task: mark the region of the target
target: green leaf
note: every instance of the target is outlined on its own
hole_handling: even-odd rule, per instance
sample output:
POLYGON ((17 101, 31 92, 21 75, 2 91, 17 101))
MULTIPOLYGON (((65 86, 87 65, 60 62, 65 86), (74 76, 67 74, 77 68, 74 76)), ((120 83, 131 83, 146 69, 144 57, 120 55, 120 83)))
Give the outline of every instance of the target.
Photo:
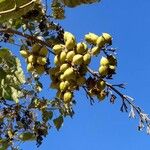
POLYGON ((58 131, 62 126, 64 121, 64 120, 62 115, 59 116, 59 117, 53 120, 55 126, 58 131))
POLYGON ((2 61, 0 63, 0 97, 4 97, 2 98, 9 100, 13 100, 17 103, 22 92, 21 91, 21 85, 25 83, 25 79, 23 69, 22 71, 21 65, 19 59, 12 55, 12 54, 8 49, 4 48, 2 49, 0 49, 0 58, 2 61))

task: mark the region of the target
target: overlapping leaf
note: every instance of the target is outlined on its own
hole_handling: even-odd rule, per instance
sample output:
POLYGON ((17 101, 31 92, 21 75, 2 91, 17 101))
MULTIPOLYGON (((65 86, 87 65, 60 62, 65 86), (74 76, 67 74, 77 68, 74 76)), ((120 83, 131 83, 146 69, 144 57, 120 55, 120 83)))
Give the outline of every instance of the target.
POLYGON ((25 82, 25 79, 23 71, 21 67, 21 65, 19 59, 12 55, 10 51, 7 49, 1 49, 0 52, 0 97, 6 99, 10 100, 14 100, 14 101, 18 102, 18 100, 21 94, 21 90, 20 86, 25 82))

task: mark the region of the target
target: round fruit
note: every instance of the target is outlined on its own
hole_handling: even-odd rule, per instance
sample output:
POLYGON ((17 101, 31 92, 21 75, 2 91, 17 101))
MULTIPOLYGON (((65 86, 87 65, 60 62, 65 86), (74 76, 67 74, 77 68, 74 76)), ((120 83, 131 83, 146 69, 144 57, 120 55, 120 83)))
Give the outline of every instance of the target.
POLYGON ((116 66, 110 65, 109 64, 109 68, 113 71, 115 71, 116 70, 116 66))
POLYGON ((36 43, 36 45, 35 43, 32 47, 32 50, 33 54, 38 54, 42 46, 41 45, 36 43))
POLYGON ((38 57, 37 60, 37 64, 41 65, 45 65, 47 62, 47 58, 45 57, 38 57))
POLYGON ((100 101, 104 100, 106 96, 106 92, 105 91, 101 91, 97 96, 97 97, 100 101))
POLYGON ((98 38, 96 42, 97 46, 100 48, 102 48, 105 44, 105 40, 103 36, 102 36, 98 37, 98 38))
POLYGON ((86 49, 85 50, 85 45, 82 43, 78 43, 76 49, 77 53, 79 54, 83 54, 84 53, 86 49))
POLYGON ((75 42, 75 38, 73 34, 69 32, 65 31, 67 32, 64 32, 64 40, 65 42, 70 39, 73 39, 75 42))
POLYGON ((67 83, 69 82, 62 81, 59 85, 60 92, 61 91, 63 91, 67 90, 69 84, 67 83))
POLYGON ((75 73, 72 67, 68 68, 64 73, 64 79, 68 80, 69 79, 73 79, 75 74, 73 73, 75 73))
POLYGON ((63 64, 60 66, 60 71, 63 72, 67 69, 69 68, 69 64, 67 63, 63 64))
POLYGON ((20 53, 24 58, 27 58, 29 55, 29 51, 27 50, 21 50, 20 53))
POLYGON ((86 53, 83 57, 84 64, 87 65, 90 63, 91 59, 91 55, 88 53, 86 53))
POLYGON ((105 89, 106 85, 105 81, 104 81, 100 79, 97 83, 97 87, 100 91, 105 89))
POLYGON ((39 54, 40 56, 44 56, 44 57, 48 54, 48 50, 46 46, 44 46, 40 49, 39 54))
POLYGON ((73 57, 75 56, 75 52, 73 51, 69 51, 66 56, 66 60, 68 61, 72 61, 73 57))
POLYGON ((33 65, 31 64, 33 63, 28 63, 27 67, 27 71, 32 72, 34 69, 33 65))
POLYGON ((102 57, 100 61, 100 65, 103 66, 108 66, 109 65, 109 61, 106 57, 102 57))
POLYGON ((105 76, 108 75, 108 67, 106 66, 100 66, 99 71, 99 72, 101 76, 105 76))
POLYGON ((71 92, 67 92, 63 94, 65 95, 63 97, 64 103, 68 103, 71 102, 73 96, 71 92))
POLYGON ((54 64, 56 65, 60 65, 60 63, 59 56, 57 55, 55 55, 54 60, 54 64))
POLYGON ((32 53, 27 59, 28 63, 32 63, 35 64, 36 62, 36 55, 35 57, 32 53))
POLYGON ((73 62, 72 60, 73 64, 78 65, 82 64, 83 62, 83 56, 80 54, 75 55, 73 58, 73 62))
POLYGON ((111 44, 112 40, 112 39, 111 35, 107 33, 103 33, 102 36, 104 37, 105 41, 105 43, 111 44))
POLYGON ((96 45, 97 39, 98 39, 98 35, 97 35, 93 33, 90 33, 85 35, 85 39, 88 43, 96 45))
POLYGON ((54 46, 53 49, 54 53, 57 55, 58 55, 65 49, 64 45, 60 44, 58 44, 54 46))
POLYGON ((99 48, 101 47, 96 46, 92 48, 91 53, 94 55, 98 55, 99 54, 101 49, 99 48))
POLYGON ((66 55, 67 55, 65 51, 62 51, 60 54, 59 59, 61 63, 64 63, 66 59, 66 55))
POLYGON ((71 38, 67 39, 67 41, 65 43, 66 48, 69 50, 73 49, 76 45, 76 43, 74 39, 72 38, 71 38))

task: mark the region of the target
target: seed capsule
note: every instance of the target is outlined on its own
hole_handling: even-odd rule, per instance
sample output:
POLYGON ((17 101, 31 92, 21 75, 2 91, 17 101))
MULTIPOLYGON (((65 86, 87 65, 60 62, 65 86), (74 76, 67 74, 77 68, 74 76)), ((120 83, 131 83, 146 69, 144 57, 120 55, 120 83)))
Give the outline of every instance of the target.
POLYGON ((100 65, 103 66, 108 66, 109 65, 109 61, 106 57, 102 57, 100 61, 100 65))
POLYGON ((103 36, 102 36, 98 37, 98 38, 96 42, 96 45, 100 48, 102 48, 105 44, 105 40, 103 36))
POLYGON ((63 72, 67 69, 69 68, 69 64, 67 63, 63 64, 60 66, 60 71, 63 72))
POLYGON ((101 47, 96 46, 92 48, 91 53, 94 55, 98 55, 99 54, 101 49, 99 48, 101 47))
POLYGON ((93 33, 90 33, 85 35, 85 40, 89 43, 95 45, 96 45, 97 39, 98 39, 98 35, 97 35, 93 33))
POLYGON ((41 65, 45 65, 47 62, 47 58, 45 57, 38 57, 37 60, 37 64, 41 65))
POLYGON ((86 53, 83 57, 84 64, 87 65, 90 63, 91 59, 91 55, 88 53, 86 53))
POLYGON ((28 50, 21 50, 20 53, 24 58, 27 58, 29 55, 30 54, 28 50))
POLYGON ((48 50, 46 46, 44 46, 40 49, 39 54, 41 56, 47 57, 45 56, 48 54, 48 50))
POLYGON ((73 51, 69 51, 66 56, 66 60, 68 61, 72 61, 73 57, 75 56, 75 52, 73 51))
POLYGON ((62 51, 60 54, 59 59, 61 63, 64 63, 66 59, 66 55, 67 55, 65 51, 62 51))
POLYGON ((27 67, 27 71, 32 72, 34 69, 33 65, 31 64, 33 63, 28 63, 27 67))
POLYGON ((103 33, 102 36, 104 37, 105 41, 105 43, 111 44, 112 43, 112 39, 111 35, 107 33, 103 33))
POLYGON ((57 55, 58 55, 65 49, 64 45, 60 44, 58 44, 54 46, 53 49, 54 53, 57 55))
POLYGON ((83 56, 80 54, 75 55, 73 58, 73 62, 72 60, 73 64, 78 65, 82 64, 83 62, 83 56))
POLYGON ((63 96, 64 103, 67 103, 71 102, 73 96, 71 92, 67 92, 64 94, 64 98, 63 96))
POLYGON ((99 72, 101 76, 105 76, 108 75, 108 67, 106 66, 100 66, 99 71, 99 72))

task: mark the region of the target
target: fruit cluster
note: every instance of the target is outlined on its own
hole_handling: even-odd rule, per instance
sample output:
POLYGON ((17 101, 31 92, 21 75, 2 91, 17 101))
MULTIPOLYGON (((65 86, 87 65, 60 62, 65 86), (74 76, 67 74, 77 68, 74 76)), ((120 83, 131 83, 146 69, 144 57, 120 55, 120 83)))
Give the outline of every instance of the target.
MULTIPOLYGON (((85 84, 89 83, 88 82, 85 76, 88 70, 87 67, 90 63, 91 61, 91 57, 99 54, 101 49, 107 44, 110 45, 112 40, 111 36, 107 33, 103 33, 101 37, 93 33, 89 33, 85 35, 85 42, 81 42, 77 43, 75 38, 74 35, 69 32, 64 32, 64 44, 58 44, 54 45, 53 50, 54 54, 55 52, 54 63, 55 67, 48 70, 52 81, 51 84, 51 88, 57 89, 57 98, 61 99, 62 100, 67 104, 71 102, 73 97, 73 92, 78 89, 85 84), (92 48, 87 47, 92 44, 92 48)), ((92 95, 97 95, 97 97, 101 100, 105 98, 106 94, 105 90, 104 92, 105 87, 105 83, 103 80, 99 80, 96 82, 91 82, 96 83, 90 87, 88 87, 89 93, 92 95)), ((107 64, 109 69, 113 69, 114 64, 112 64, 113 57, 110 54, 109 58, 112 61, 107 64)), ((104 63, 100 64, 104 66, 104 63)), ((102 76, 104 75, 103 73, 102 76)))
POLYGON ((51 71, 49 71, 52 81, 51 86, 52 88, 56 88, 58 90, 57 95, 58 98, 63 99, 65 103, 70 103, 73 97, 73 91, 77 89, 86 82, 86 78, 84 76, 87 71, 86 68, 86 66, 90 63, 91 59, 91 55, 88 51, 88 47, 87 47, 86 43, 82 42, 80 43, 76 43, 76 39, 75 38, 71 33, 67 32, 65 32, 64 35, 64 40, 65 44, 58 44, 53 47, 53 52, 54 50, 55 56, 54 61, 55 67, 49 70, 51 71))
POLYGON ((48 50, 47 47, 43 46, 40 46, 42 45, 36 43, 36 44, 33 45, 31 51, 27 50, 20 50, 20 54, 25 58, 26 58, 27 62, 27 70, 30 72, 35 72, 40 75, 44 73, 45 69, 45 64, 46 66, 47 60, 46 55, 48 54, 48 50))
POLYGON ((82 4, 88 4, 96 2, 98 2, 98 0, 62 0, 60 1, 68 7, 75 7, 82 4))
POLYGON ((106 44, 111 45, 112 41, 112 37, 107 33, 104 33, 100 36, 97 35, 93 33, 89 33, 85 35, 85 39, 87 42, 88 43, 93 45, 94 46, 91 50, 92 55, 97 55, 101 52, 100 51, 106 44))
POLYGON ((109 76, 110 76, 115 73, 116 68, 117 64, 117 60, 116 59, 113 55, 110 55, 106 57, 102 57, 100 61, 100 65, 99 70, 100 75, 104 77, 108 75, 109 76))
POLYGON ((104 100, 107 94, 106 90, 105 92, 106 85, 105 81, 101 79, 99 79, 89 78, 86 83, 88 90, 89 94, 91 97, 96 96, 98 96, 96 97, 100 100, 104 100))

